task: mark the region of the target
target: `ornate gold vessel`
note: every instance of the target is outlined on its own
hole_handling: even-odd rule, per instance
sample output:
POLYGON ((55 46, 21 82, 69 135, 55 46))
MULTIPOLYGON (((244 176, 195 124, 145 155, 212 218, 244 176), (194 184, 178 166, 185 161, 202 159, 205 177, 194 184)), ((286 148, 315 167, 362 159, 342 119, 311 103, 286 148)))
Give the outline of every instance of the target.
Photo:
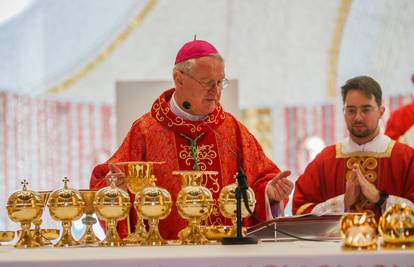
POLYGON ((164 219, 171 213, 172 202, 170 193, 166 190, 155 185, 155 177, 150 186, 146 187, 140 191, 136 194, 135 199, 134 205, 137 211, 143 218, 148 220, 149 228, 148 232, 147 237, 143 244, 148 245, 163 245, 168 243, 161 237, 158 228, 158 224, 160 219, 164 219))
POLYGON ((31 222, 40 218, 43 212, 43 205, 41 196, 37 193, 33 191, 27 189, 26 185, 28 184, 26 180, 22 180, 23 189, 15 192, 8 199, 7 206, 8 216, 12 221, 17 222, 21 224, 21 231, 19 237, 19 239, 15 245, 15 247, 20 248, 24 248, 37 247, 41 245, 32 238, 30 231, 31 222))
POLYGON ((15 236, 15 231, 0 231, 0 247, 2 242, 9 242, 13 240, 15 236))
POLYGON ((129 215, 129 211, 131 206, 130 198, 127 192, 121 189, 116 187, 116 177, 113 176, 109 178, 110 186, 100 189, 96 194, 94 202, 93 202, 97 216, 101 219, 106 221, 107 232, 104 240, 100 242, 100 246, 119 246, 124 245, 117 232, 116 227, 118 221, 124 219, 129 215))
POLYGON ((343 243, 342 248, 345 250, 375 250, 377 247, 377 238, 378 234, 377 229, 377 223, 375 219, 375 215, 372 213, 347 213, 341 217, 339 224, 341 232, 343 239, 343 243))
MULTIPOLYGON (((235 236, 237 232, 236 226, 237 220, 236 216, 237 208, 236 190, 238 185, 237 183, 233 183, 223 187, 220 193, 218 203, 219 201, 219 207, 222 215, 227 218, 231 219, 233 223, 231 230, 227 237, 235 236)), ((247 195, 249 208, 253 212, 255 207, 256 201, 254 192, 250 187, 246 191, 247 195)), ((242 218, 248 217, 250 214, 246 208, 243 199, 240 207, 242 207, 241 212, 242 218)))
MULTIPOLYGON (((126 175, 124 178, 128 189, 131 193, 136 194, 146 187, 150 185, 152 180, 156 178, 154 178, 153 171, 154 165, 165 163, 163 162, 150 162, 133 161, 129 162, 117 162, 113 164, 121 169, 126 175)), ((147 231, 142 217, 137 212, 137 223, 136 221, 134 232, 129 234, 124 240, 125 243, 130 244, 140 244, 146 242, 147 238, 147 231)))
POLYGON ((54 245, 57 247, 65 247, 76 246, 80 243, 74 239, 71 232, 72 221, 79 219, 82 215, 85 207, 85 204, 78 190, 73 189, 68 187, 68 181, 69 181, 66 177, 61 181, 65 182, 63 188, 55 190, 50 194, 48 202, 49 213, 54 220, 62 222, 62 234, 60 240, 54 245))
MULTIPOLYGON (((32 233, 34 240, 42 246, 51 245, 51 244, 50 240, 45 237, 44 238, 43 232, 41 228, 42 221, 41 217, 32 221, 35 227, 34 231, 32 233)), ((39 191, 38 193, 41 197, 43 206, 45 209, 51 191, 39 191)))
POLYGON ((383 238, 383 243, 380 245, 384 248, 389 249, 414 249, 414 211, 408 207, 404 204, 396 204, 387 209, 381 217, 379 221, 379 231, 383 238))
POLYGON ((84 202, 85 202, 85 207, 84 212, 85 216, 82 220, 82 222, 86 227, 84 234, 82 236, 79 241, 80 245, 85 246, 98 246, 99 239, 98 239, 93 231, 93 225, 98 221, 92 216, 95 212, 93 202, 95 198, 97 191, 95 190, 79 190, 80 193, 84 202))
POLYGON ((202 181, 203 175, 215 175, 218 173, 214 171, 176 171, 172 174, 181 176, 182 188, 178 194, 176 203, 180 216, 188 221, 188 226, 179 232, 178 236, 182 244, 203 244, 208 242, 208 241, 203 232, 201 225, 201 220, 207 218, 212 211, 213 201, 212 193, 206 187, 202 186, 202 181))

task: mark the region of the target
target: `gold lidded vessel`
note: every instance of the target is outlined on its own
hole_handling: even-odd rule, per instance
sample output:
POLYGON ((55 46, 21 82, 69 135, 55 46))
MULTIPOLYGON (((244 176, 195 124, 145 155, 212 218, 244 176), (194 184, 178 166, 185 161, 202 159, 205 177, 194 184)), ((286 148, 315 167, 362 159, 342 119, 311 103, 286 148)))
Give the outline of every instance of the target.
POLYGON ((9 218, 13 221, 21 224, 21 229, 19 239, 15 245, 15 247, 20 248, 28 248, 41 246, 33 238, 30 231, 30 226, 33 221, 41 218, 43 211, 43 206, 42 197, 36 192, 27 189, 28 182, 24 180, 20 183, 23 185, 21 190, 15 192, 9 196, 7 204, 7 209, 9 218))
POLYGON ((129 211, 131 206, 131 202, 128 193, 120 188, 116 187, 116 177, 112 175, 109 179, 110 185, 101 189, 97 192, 93 203, 96 213, 98 217, 106 222, 107 231, 105 239, 99 243, 101 247, 102 246, 120 246, 125 244, 120 238, 116 229, 117 222, 129 216, 129 211))
POLYGON ((379 221, 378 229, 382 237, 383 241, 380 247, 387 249, 414 249, 414 211, 404 203, 399 204, 394 204, 384 212, 379 221))
POLYGON ((201 226, 201 221, 209 216, 212 211, 214 201, 210 190, 202 185, 204 175, 215 175, 219 172, 213 171, 197 171, 174 171, 173 174, 181 176, 182 188, 177 196, 176 204, 179 215, 188 221, 188 226, 179 232, 178 236, 182 244, 206 244, 208 241, 201 226))
POLYGON ((82 217, 85 206, 85 203, 82 198, 78 190, 71 188, 69 188, 68 183, 69 181, 66 177, 62 180, 64 184, 63 188, 57 189, 52 192, 49 197, 48 204, 49 212, 52 219, 62 222, 62 234, 60 240, 54 245, 57 247, 67 247, 76 246, 80 243, 74 239, 71 232, 72 221, 77 220, 82 217))

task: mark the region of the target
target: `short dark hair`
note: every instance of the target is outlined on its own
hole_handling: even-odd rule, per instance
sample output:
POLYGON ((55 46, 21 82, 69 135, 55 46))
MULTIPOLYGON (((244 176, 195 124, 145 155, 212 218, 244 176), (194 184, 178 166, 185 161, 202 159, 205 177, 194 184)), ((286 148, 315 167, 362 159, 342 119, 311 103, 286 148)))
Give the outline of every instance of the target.
POLYGON ((381 106, 382 100, 382 91, 380 86, 377 81, 376 81, 372 78, 368 76, 359 76, 348 80, 341 88, 341 91, 343 103, 345 103, 346 96, 349 91, 354 90, 361 91, 365 96, 370 97, 374 96, 375 98, 376 103, 380 106, 381 106))

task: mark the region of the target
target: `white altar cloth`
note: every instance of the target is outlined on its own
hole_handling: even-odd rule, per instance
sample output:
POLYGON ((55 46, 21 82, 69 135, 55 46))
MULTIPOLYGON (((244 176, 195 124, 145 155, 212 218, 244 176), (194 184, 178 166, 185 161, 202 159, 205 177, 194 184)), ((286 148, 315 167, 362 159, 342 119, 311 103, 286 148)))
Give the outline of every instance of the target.
POLYGON ((9 245, 0 246, 0 266, 23 267, 27 266, 56 267, 99 267, 115 266, 124 267, 165 267, 169 266, 174 267, 190 266, 199 267, 246 267, 307 266, 359 266, 363 267, 384 266, 414 266, 414 250, 408 251, 393 251, 379 249, 371 252, 361 251, 351 252, 342 250, 339 242, 316 242, 294 241, 292 242, 262 243, 255 245, 233 245, 229 246, 217 245, 146 247, 93 248, 55 248, 51 247, 30 249, 17 249, 9 245))

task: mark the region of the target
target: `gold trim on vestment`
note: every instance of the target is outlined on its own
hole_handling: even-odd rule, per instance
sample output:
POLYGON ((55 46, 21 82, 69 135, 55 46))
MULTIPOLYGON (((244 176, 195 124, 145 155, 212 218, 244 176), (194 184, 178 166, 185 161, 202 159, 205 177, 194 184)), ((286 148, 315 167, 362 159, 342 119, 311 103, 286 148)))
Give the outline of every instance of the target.
POLYGON ((314 203, 307 203, 303 205, 297 209, 296 214, 297 215, 301 215, 306 209, 312 205, 316 204, 314 203))
POLYGON ((195 124, 192 122, 188 122, 170 112, 169 106, 163 107, 161 100, 160 98, 155 104, 154 102, 153 108, 155 112, 155 117, 159 122, 163 122, 166 118, 168 121, 168 127, 180 126, 184 126, 189 128, 191 133, 200 132, 203 130, 203 126, 211 123, 214 124, 218 124, 219 119, 225 119, 225 114, 222 110, 221 106, 216 106, 216 112, 211 113, 206 120, 200 123, 195 124))
POLYGON ((336 144, 336 158, 344 158, 357 157, 361 157, 368 158, 366 157, 381 158, 389 158, 391 155, 392 149, 396 142, 392 139, 389 143, 387 148, 385 152, 364 152, 360 151, 349 153, 343 153, 342 150, 342 144, 336 144))

